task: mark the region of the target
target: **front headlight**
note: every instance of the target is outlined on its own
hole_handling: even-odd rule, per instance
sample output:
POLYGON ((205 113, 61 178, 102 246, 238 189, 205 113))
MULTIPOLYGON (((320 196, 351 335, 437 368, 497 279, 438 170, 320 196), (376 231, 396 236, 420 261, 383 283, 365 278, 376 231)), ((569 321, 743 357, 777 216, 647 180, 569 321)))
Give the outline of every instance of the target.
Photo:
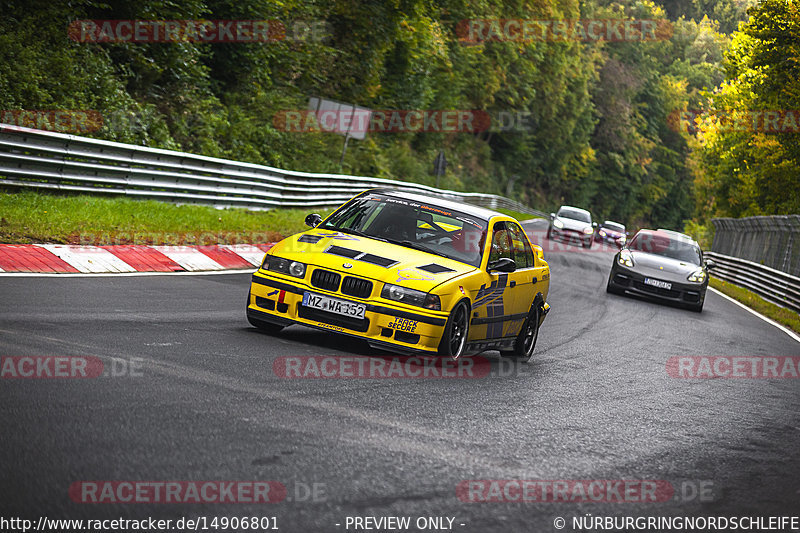
POLYGON ((632 256, 629 250, 623 250, 619 252, 618 261, 619 264, 630 268, 634 267, 634 264, 632 256))
POLYGON ((587 227, 583 229, 583 233, 587 235, 589 235, 593 233, 594 231, 592 227, 587 227))
POLYGON ((600 236, 604 237, 606 236, 606 232, 604 230, 600 230, 599 233, 600 236))
POLYGON ((562 222, 558 219, 554 219, 553 224, 554 227, 558 229, 562 229, 564 226, 563 222, 562 222))
POLYGON ((701 269, 697 269, 687 277, 688 281, 692 282, 701 283, 705 281, 706 275, 705 271, 701 269))
POLYGON ((441 311, 441 305, 439 297, 432 294, 391 284, 385 284, 382 291, 381 296, 387 299, 421 307, 432 310, 441 311))
POLYGON ((267 270, 289 275, 300 278, 305 277, 306 265, 302 263, 271 255, 267 255, 263 264, 262 267, 267 270))

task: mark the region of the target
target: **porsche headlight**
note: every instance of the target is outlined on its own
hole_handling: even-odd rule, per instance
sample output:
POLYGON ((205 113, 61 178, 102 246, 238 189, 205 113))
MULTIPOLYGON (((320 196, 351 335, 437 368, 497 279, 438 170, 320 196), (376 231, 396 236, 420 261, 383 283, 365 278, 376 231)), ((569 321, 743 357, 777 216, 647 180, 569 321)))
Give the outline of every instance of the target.
POLYGON ((594 231, 592 227, 587 227, 583 229, 583 233, 587 235, 589 235, 593 233, 594 231))
POLYGON ((300 262, 295 261, 291 261, 287 259, 272 255, 267 255, 263 264, 262 267, 268 270, 290 275, 295 277, 302 278, 305 276, 306 269, 306 265, 300 262))
POLYGON ((634 267, 634 264, 632 256, 629 250, 623 250, 619 252, 618 261, 619 264, 630 268, 634 267))
POLYGON ((382 291, 381 296, 387 299, 438 311, 441 310, 441 303, 438 296, 420 291, 390 284, 385 284, 382 291))
POLYGON ((558 229, 562 229, 564 226, 563 222, 556 218, 553 222, 553 226, 558 229))
POLYGON ((705 281, 706 275, 705 271, 702 269, 697 269, 687 277, 688 281, 697 283, 701 283, 705 281))

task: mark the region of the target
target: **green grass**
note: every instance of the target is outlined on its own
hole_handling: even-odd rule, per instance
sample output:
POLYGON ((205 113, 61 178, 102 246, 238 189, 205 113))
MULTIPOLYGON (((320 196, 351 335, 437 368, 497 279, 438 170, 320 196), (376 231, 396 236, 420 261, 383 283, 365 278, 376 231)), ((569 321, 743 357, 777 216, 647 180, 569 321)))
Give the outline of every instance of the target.
POLYGON ((793 311, 779 306, 765 300, 758 295, 746 289, 725 281, 720 280, 712 277, 710 280, 710 286, 744 304, 763 315, 783 325, 796 332, 800 333, 800 315, 793 311))
POLYGON ((255 243, 271 242, 306 229, 304 218, 310 212, 330 213, 315 208, 303 209, 277 209, 269 211, 251 211, 244 209, 216 209, 208 206, 178 205, 158 201, 82 195, 60 195, 26 191, 16 192, 0 192, 0 243, 122 244, 188 244, 255 243))
POLYGON ((519 221, 523 221, 541 217, 514 211, 507 209, 499 208, 495 210, 506 215, 513 217, 519 221))

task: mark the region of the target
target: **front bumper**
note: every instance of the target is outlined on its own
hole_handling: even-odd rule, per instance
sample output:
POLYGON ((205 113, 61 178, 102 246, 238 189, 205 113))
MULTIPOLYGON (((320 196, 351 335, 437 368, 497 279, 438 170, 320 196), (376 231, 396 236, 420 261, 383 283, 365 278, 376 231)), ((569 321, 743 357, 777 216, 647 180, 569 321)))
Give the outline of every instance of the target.
POLYGON ((574 230, 558 229, 554 227, 551 227, 550 232, 552 238, 569 242, 574 242, 582 244, 591 244, 593 238, 593 234, 586 234, 574 230))
POLYGON ((303 280, 291 280, 258 270, 252 277, 247 309, 248 316, 263 321, 283 326, 297 324, 365 339, 373 346, 406 353, 417 352, 436 352, 447 321, 447 313, 430 311, 419 308, 410 309, 382 301, 356 298, 310 286, 303 280), (304 291, 367 305, 364 319, 354 318, 323 311, 302 305, 304 291))
POLYGON ((644 283, 645 277, 658 279, 656 276, 647 276, 618 264, 615 259, 615 263, 611 270, 609 282, 613 287, 626 292, 643 296, 676 303, 696 305, 701 304, 704 300, 708 282, 707 278, 703 284, 687 282, 683 283, 666 280, 673 285, 670 289, 659 288, 644 283))
POLYGON ((615 238, 615 237, 607 235, 603 236, 599 234, 596 234, 595 239, 596 242, 600 243, 604 242, 608 242, 613 244, 621 248, 623 244, 619 242, 620 237, 615 238))

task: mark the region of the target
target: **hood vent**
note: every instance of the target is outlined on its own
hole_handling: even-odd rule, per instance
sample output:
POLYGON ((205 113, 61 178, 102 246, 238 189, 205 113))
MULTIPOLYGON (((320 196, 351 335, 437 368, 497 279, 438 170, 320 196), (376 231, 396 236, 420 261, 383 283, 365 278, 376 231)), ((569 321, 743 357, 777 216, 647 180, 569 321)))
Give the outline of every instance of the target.
POLYGON ((308 234, 301 236, 298 240, 298 242, 304 243, 315 244, 319 242, 319 241, 323 239, 323 236, 317 235, 308 234))
POLYGON ((396 265, 399 261, 390 259, 360 251, 347 248, 336 245, 332 245, 324 252, 335 255, 380 266, 386 268, 396 265))
POLYGON ((387 268, 396 264, 397 264, 397 261, 393 260, 367 253, 357 258, 358 260, 373 264, 387 268))
POLYGON ((453 272, 456 270, 436 264, 432 263, 424 266, 416 267, 420 270, 426 271, 431 273, 436 274, 447 272, 453 272))
POLYGON ((363 254, 362 252, 335 245, 331 245, 325 252, 331 254, 349 258, 354 259, 363 254))

